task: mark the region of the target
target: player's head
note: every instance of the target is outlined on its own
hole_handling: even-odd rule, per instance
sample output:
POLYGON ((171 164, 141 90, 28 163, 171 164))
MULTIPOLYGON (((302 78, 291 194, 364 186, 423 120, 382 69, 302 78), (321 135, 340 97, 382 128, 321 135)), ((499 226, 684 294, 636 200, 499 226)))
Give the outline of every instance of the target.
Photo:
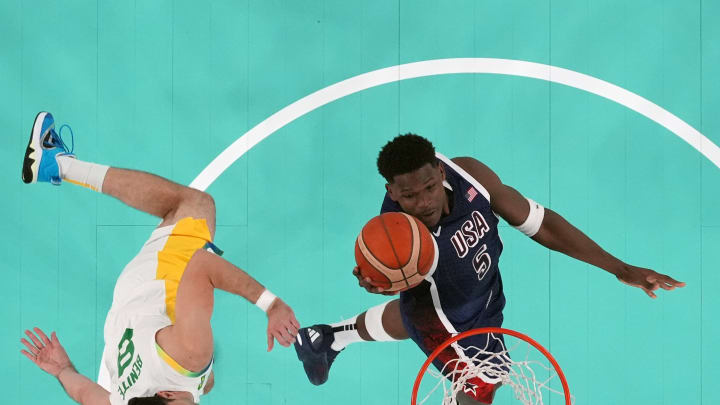
POLYGON ((131 398, 127 405, 195 405, 195 403, 192 394, 188 392, 168 391, 162 391, 151 397, 137 397, 132 399, 131 398))
POLYGON ((380 173, 387 181, 386 188, 392 200, 397 202, 405 212, 419 218, 427 227, 434 227, 439 221, 447 202, 447 197, 444 191, 443 182, 445 178, 445 173, 436 156, 434 147, 431 142, 420 136, 408 133, 396 137, 382 148, 377 159, 377 165, 380 173))

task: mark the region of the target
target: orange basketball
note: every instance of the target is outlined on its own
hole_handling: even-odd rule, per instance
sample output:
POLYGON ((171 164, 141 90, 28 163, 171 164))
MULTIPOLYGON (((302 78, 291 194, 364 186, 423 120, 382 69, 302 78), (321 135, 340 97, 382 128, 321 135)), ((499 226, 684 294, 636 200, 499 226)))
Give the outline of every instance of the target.
POLYGON ((363 278, 368 277, 372 280, 372 284, 388 291, 400 291, 413 287, 424 279, 437 262, 437 248, 435 242, 426 226, 416 218, 407 214, 398 212, 382 214, 371 219, 363 228, 356 241, 355 248, 355 258, 360 274, 363 278))

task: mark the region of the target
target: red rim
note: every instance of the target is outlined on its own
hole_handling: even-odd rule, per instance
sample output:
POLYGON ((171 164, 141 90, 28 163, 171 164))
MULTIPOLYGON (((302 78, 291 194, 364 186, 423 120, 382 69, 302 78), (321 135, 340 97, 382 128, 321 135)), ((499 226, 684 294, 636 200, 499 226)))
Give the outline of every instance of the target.
POLYGON ((542 346, 533 339, 522 333, 513 330, 502 328, 490 327, 475 329, 461 333, 447 340, 433 351, 422 366, 415 380, 412 393, 411 404, 417 405, 417 392, 419 388, 422 377, 431 363, 442 351, 453 343, 466 337, 479 334, 498 333, 513 336, 529 343, 544 355, 551 363, 560 379, 563 388, 566 405, 572 405, 568 385, 565 376, 554 357, 542 346))

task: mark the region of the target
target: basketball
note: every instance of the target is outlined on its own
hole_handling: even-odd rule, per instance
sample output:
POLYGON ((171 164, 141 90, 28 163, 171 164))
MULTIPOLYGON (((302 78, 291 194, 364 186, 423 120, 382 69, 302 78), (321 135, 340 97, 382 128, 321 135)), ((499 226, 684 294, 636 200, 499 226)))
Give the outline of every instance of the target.
POLYGON ((370 277, 372 285, 382 288, 386 291, 401 291, 413 287, 422 281, 435 266, 437 262, 437 246, 427 227, 416 218, 407 214, 398 212, 382 214, 371 219, 362 229, 356 240, 355 249, 355 257, 359 272, 362 278, 370 277))

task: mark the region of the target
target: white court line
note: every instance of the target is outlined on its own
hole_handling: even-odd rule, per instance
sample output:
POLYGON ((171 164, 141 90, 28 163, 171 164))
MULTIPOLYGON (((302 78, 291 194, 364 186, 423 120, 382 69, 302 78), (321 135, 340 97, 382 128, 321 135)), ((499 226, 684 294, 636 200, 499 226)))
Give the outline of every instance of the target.
POLYGON ((648 100, 629 91, 608 82, 574 71, 543 64, 518 60, 487 58, 454 58, 422 61, 389 67, 362 74, 334 84, 313 93, 285 107, 258 124, 235 141, 214 159, 193 181, 189 186, 204 191, 233 163, 254 146, 273 133, 296 119, 318 108, 343 97, 374 87, 402 80, 435 75, 476 73, 497 74, 534 78, 565 85, 589 92, 611 100, 643 115, 664 127, 682 139, 720 168, 720 148, 691 126, 673 114, 648 100))

